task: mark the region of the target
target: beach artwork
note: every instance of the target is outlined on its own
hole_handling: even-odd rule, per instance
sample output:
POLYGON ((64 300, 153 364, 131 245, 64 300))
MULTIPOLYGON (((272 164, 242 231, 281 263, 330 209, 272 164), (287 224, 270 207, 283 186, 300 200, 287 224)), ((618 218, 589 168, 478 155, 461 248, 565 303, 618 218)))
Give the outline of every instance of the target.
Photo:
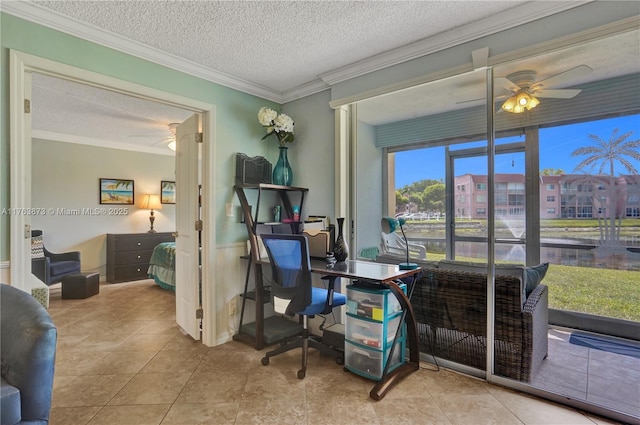
POLYGON ((132 205, 134 204, 134 180, 100 178, 100 204, 109 204, 132 205))
POLYGON ((175 195, 175 181, 161 181, 161 204, 175 204, 176 200, 175 195))

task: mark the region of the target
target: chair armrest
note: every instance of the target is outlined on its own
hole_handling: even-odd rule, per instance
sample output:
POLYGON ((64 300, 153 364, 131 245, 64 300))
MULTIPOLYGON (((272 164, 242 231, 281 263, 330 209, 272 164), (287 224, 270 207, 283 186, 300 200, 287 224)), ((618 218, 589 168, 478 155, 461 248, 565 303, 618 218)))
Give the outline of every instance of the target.
POLYGON ((80 252, 76 251, 61 253, 53 253, 45 250, 45 255, 55 262, 60 261, 75 261, 80 262, 80 252))
POLYGON ((548 287, 540 283, 531 293, 527 299, 523 308, 523 326, 524 336, 523 345, 522 380, 529 381, 536 371, 548 353, 548 287))
POLYGON ((37 278, 43 282, 48 285, 50 264, 50 259, 46 257, 42 257, 40 258, 32 258, 32 272, 37 278))

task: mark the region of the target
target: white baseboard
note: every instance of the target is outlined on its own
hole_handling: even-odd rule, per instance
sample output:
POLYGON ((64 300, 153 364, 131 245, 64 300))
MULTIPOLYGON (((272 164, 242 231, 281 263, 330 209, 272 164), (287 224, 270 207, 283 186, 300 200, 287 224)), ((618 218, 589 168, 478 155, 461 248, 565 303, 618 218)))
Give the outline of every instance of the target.
POLYGON ((1 261, 0 264, 0 283, 3 283, 10 284, 10 276, 11 272, 10 261, 1 261))

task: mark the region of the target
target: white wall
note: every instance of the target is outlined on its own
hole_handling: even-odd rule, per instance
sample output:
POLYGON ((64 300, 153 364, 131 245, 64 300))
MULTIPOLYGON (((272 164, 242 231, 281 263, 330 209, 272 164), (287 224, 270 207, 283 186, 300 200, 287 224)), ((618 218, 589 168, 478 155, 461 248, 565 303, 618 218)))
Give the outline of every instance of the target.
MULTIPOLYGON (((160 194, 160 180, 175 180, 175 157, 44 140, 34 139, 32 143, 32 207, 47 210, 47 215, 36 215, 32 217, 32 228, 43 230, 45 245, 51 252, 81 251, 82 271, 99 271, 103 280, 106 276, 106 233, 144 233, 150 229, 149 211, 139 209, 144 193, 160 194), (134 179, 134 205, 100 205, 99 200, 99 178, 134 179), (82 214, 82 209, 91 209, 106 208, 106 215, 96 215, 82 214), (67 213, 65 209, 80 210, 80 214, 67 213), (112 208, 121 210, 124 214, 109 213, 112 208)), ((159 232, 175 231, 175 205, 163 204, 163 209, 155 212, 154 228, 159 232)))

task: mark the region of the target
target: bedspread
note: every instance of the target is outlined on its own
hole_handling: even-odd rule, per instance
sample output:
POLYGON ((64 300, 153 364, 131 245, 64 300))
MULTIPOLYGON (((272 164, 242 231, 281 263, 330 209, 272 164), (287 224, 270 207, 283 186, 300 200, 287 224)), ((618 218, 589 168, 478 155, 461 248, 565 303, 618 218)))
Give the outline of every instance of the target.
POLYGON ((151 256, 148 272, 149 277, 154 279, 157 284, 164 289, 175 291, 175 242, 164 242, 157 245, 154 249, 151 256))

